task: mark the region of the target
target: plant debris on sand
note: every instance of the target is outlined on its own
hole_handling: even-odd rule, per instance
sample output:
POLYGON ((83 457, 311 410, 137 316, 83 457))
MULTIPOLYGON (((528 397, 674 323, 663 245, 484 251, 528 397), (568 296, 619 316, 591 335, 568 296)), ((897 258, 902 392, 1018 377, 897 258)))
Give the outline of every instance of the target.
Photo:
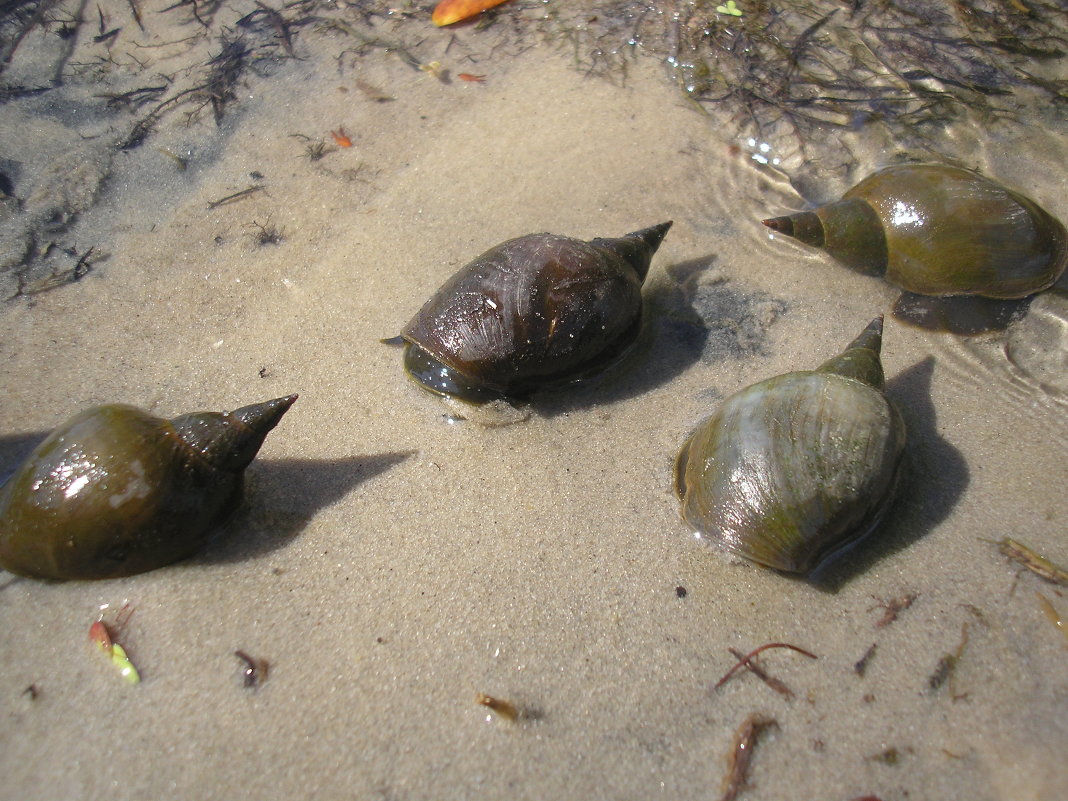
MULTIPOLYGON (((664 63, 686 99, 717 119, 717 126, 751 147, 753 161, 787 176, 797 187, 807 170, 851 170, 857 161, 853 141, 861 133, 870 146, 938 152, 951 158, 953 125, 1028 127, 1039 113, 1046 128, 1063 127, 1068 80, 1063 74, 1068 44, 1068 8, 1045 0, 850 0, 757 1, 724 5, 715 0, 548 0, 517 0, 486 11, 460 32, 433 28, 427 2, 374 0, 345 4, 316 0, 255 0, 232 7, 217 0, 178 0, 158 9, 135 0, 0 0, 0 105, 14 104, 30 115, 40 111, 33 103, 94 109, 113 133, 97 154, 103 181, 110 167, 107 152, 135 150, 166 125, 223 124, 235 106, 257 96, 255 84, 288 65, 308 60, 331 61, 367 95, 383 102, 395 95, 362 82, 353 68, 366 57, 397 58, 414 72, 482 78, 488 60, 507 58, 544 41, 568 53, 583 72, 623 83, 635 58, 651 57, 664 63)), ((44 246, 72 247, 53 220, 17 213, 33 187, 13 178, 0 162, 0 219, 7 243, 0 251, 0 276, 39 260, 44 246)), ((71 206, 57 214, 69 226, 84 208, 71 206)), ((80 132, 71 131, 71 143, 82 147, 80 132)))

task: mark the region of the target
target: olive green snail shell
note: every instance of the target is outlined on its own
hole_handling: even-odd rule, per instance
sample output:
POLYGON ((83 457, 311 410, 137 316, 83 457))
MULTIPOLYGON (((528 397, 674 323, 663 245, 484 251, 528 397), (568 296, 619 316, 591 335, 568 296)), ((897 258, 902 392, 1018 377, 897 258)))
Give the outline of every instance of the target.
POLYGON ((537 389, 586 377, 618 358, 637 337, 642 315, 642 289, 652 258, 672 223, 668 222, 615 238, 598 238, 586 241, 545 233, 517 237, 491 248, 453 275, 425 304, 400 333, 406 342, 405 365, 408 374, 427 390, 477 403, 505 396, 523 396, 537 389))
POLYGON ((879 523, 892 500, 901 469, 906 433, 900 413, 884 394, 880 357, 882 318, 877 318, 840 354, 813 371, 790 372, 755 384, 728 398, 713 415, 701 424, 680 450, 676 465, 676 490, 682 500, 681 515, 701 537, 723 545, 729 552, 782 571, 807 574, 837 551, 867 534, 879 523))
POLYGON ((1062 223, 1032 200, 970 170, 939 164, 911 164, 886 168, 861 181, 836 202, 786 216, 764 220, 764 224, 807 245, 821 248, 842 264, 862 273, 883 275, 887 281, 910 292, 931 296, 976 295, 998 299, 1022 298, 1050 287, 1060 277, 1068 263, 1068 236, 1062 223))
POLYGON ((44 579, 96 579, 130 575, 150 570, 189 556, 203 545, 214 528, 224 521, 240 500, 244 473, 269 433, 297 398, 293 395, 223 413, 197 412, 166 420, 127 405, 106 405, 84 410, 55 430, 35 449, 0 491, 0 567, 17 574, 44 579))

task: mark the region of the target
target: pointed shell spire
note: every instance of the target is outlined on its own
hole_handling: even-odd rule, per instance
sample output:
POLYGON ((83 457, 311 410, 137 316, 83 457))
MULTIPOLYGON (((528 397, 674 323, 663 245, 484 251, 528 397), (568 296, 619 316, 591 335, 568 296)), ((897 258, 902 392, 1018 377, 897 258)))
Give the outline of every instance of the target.
POLYGON ((643 282, 646 277, 653 257, 671 226, 672 220, 633 232, 618 238, 595 238, 589 243, 593 246, 613 253, 622 258, 633 267, 643 282))
POLYGON ((242 471, 255 458, 267 435, 279 422, 298 397, 293 395, 246 406, 229 413, 196 412, 179 416, 171 421, 178 436, 207 462, 217 468, 235 473, 242 471))
POLYGON ((852 378, 879 390, 884 388, 884 375, 880 359, 883 323, 883 316, 879 315, 846 347, 842 353, 828 360, 817 368, 816 372, 837 374, 847 378, 852 378))

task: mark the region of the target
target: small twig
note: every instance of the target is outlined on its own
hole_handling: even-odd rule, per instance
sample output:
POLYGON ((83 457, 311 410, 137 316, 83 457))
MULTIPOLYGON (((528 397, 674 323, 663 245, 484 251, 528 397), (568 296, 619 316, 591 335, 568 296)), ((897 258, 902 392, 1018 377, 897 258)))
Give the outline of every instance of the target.
POLYGON ((220 206, 241 200, 256 192, 263 190, 264 186, 258 186, 254 185, 240 191, 227 196, 215 201, 211 201, 206 205, 209 210, 214 209, 220 206))

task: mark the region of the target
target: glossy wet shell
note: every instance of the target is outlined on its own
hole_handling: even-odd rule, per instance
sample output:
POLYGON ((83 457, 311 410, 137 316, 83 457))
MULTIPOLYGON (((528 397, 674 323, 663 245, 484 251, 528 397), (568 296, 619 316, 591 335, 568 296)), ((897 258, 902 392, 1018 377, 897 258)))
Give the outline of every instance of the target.
POLYGON ((807 574, 828 557, 873 530, 892 501, 899 478, 905 442, 905 427, 898 411, 882 392, 882 372, 878 357, 882 320, 875 320, 844 352, 813 371, 795 372, 771 378, 744 389, 727 399, 694 433, 682 448, 676 464, 676 489, 682 501, 681 515, 700 535, 735 554, 779 570, 807 574))
POLYGON ((821 248, 843 264, 861 272, 884 275, 888 282, 914 293, 937 296, 976 295, 1000 299, 1021 298, 1050 287, 1064 271, 1068 260, 1068 236, 1063 225, 1034 201, 972 171, 944 165, 918 164, 889 167, 863 180, 845 194, 841 200, 812 210, 766 221, 766 225, 810 245, 821 248))
POLYGON ((887 236, 887 280, 909 291, 931 295, 975 294, 997 298, 1021 298, 1050 286, 1064 270, 1068 240, 1063 225, 1035 202, 973 172, 951 167, 918 165, 889 168, 869 177, 844 195, 844 199, 859 197, 871 205, 882 224, 887 236))
POLYGON ((51 434, 33 452, 0 491, 0 567, 18 574, 39 578, 64 579, 106 578, 140 573, 186 557, 201 547, 215 526, 224 520, 240 498, 243 470, 295 396, 261 405, 271 417, 259 428, 255 419, 237 417, 251 406, 230 415, 199 413, 165 421, 130 406, 108 405, 83 411, 51 434))
POLYGON ((486 252, 451 277, 423 307, 402 331, 403 338, 424 353, 408 351, 407 368, 432 390, 445 393, 456 385, 444 373, 435 384, 433 364, 437 361, 475 387, 507 395, 523 394, 537 388, 580 378, 620 355, 637 337, 642 313, 641 286, 650 261, 670 222, 620 239, 584 241, 546 233, 525 236, 502 243, 486 252))

